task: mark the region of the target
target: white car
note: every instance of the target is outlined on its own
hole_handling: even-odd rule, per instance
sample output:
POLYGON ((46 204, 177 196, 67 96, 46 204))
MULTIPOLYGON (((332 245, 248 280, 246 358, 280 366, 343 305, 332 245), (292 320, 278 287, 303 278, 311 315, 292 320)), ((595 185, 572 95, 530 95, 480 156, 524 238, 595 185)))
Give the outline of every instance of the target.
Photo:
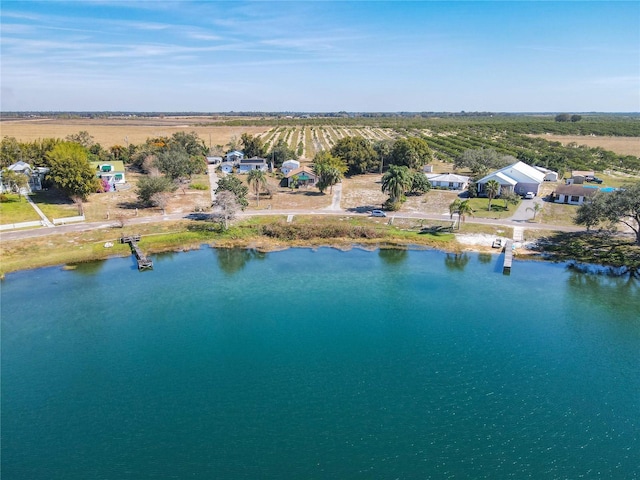
POLYGON ((524 197, 526 199, 533 199, 535 196, 534 192, 527 192, 524 197))
POLYGON ((371 216, 376 217, 386 217, 386 215, 384 211, 380 210, 372 210, 371 212, 371 216))

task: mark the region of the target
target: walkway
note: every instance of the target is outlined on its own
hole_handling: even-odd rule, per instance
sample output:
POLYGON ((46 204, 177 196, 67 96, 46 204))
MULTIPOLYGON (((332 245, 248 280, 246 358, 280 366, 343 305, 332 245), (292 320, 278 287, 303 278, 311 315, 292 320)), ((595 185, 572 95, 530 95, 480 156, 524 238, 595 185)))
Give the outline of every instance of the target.
POLYGON ((54 227, 54 224, 51 222, 49 220, 44 214, 40 208, 36 205, 28 194, 23 194, 23 195, 31 205, 40 217, 44 226, 49 227, 54 227))
POLYGON ((323 210, 341 211, 340 205, 341 201, 342 187, 342 183, 339 183, 333 186, 333 191, 332 202, 330 206, 323 208, 323 210))

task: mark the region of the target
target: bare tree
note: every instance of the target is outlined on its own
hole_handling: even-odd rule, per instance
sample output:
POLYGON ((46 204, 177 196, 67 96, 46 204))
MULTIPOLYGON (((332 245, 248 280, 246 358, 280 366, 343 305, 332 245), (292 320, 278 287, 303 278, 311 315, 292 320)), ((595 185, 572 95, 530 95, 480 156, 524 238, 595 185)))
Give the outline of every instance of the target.
POLYGON ((151 196, 150 200, 152 204, 162 209, 162 214, 165 215, 166 213, 166 207, 168 203, 170 196, 169 192, 164 191, 160 191, 162 192, 157 192, 152 195, 151 196))
POLYGON ((224 230, 226 230, 230 221, 234 219, 238 210, 240 209, 240 205, 234 193, 227 191, 222 191, 217 194, 215 199, 213 202, 213 207, 219 210, 213 214, 219 219, 224 230))

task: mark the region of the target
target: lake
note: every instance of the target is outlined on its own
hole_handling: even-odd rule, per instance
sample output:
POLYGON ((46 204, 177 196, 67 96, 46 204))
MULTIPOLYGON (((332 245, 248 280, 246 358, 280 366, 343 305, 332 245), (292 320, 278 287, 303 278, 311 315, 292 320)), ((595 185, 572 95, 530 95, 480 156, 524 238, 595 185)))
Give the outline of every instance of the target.
POLYGON ((265 254, 249 250, 202 250, 154 256, 155 271, 138 272, 129 257, 81 265, 75 270, 52 268, 9 274, 2 284, 2 479, 217 479, 336 478, 343 479, 514 478, 639 478, 640 472, 640 290, 637 280, 576 272, 562 264, 515 260, 511 276, 502 275, 499 255, 469 253, 456 255, 434 251, 295 249, 265 254))

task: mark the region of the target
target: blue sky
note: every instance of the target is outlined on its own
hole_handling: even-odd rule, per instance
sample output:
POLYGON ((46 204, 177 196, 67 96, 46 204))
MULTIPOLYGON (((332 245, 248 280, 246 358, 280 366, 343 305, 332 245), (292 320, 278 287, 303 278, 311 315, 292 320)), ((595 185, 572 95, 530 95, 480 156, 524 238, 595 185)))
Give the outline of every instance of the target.
POLYGON ((1 8, 1 110, 144 111, 456 111, 533 112, 640 111, 640 1, 507 2, 417 1, 338 2, 322 1, 272 2, 158 1, 88 1, 46 2, 2 0, 1 8))

